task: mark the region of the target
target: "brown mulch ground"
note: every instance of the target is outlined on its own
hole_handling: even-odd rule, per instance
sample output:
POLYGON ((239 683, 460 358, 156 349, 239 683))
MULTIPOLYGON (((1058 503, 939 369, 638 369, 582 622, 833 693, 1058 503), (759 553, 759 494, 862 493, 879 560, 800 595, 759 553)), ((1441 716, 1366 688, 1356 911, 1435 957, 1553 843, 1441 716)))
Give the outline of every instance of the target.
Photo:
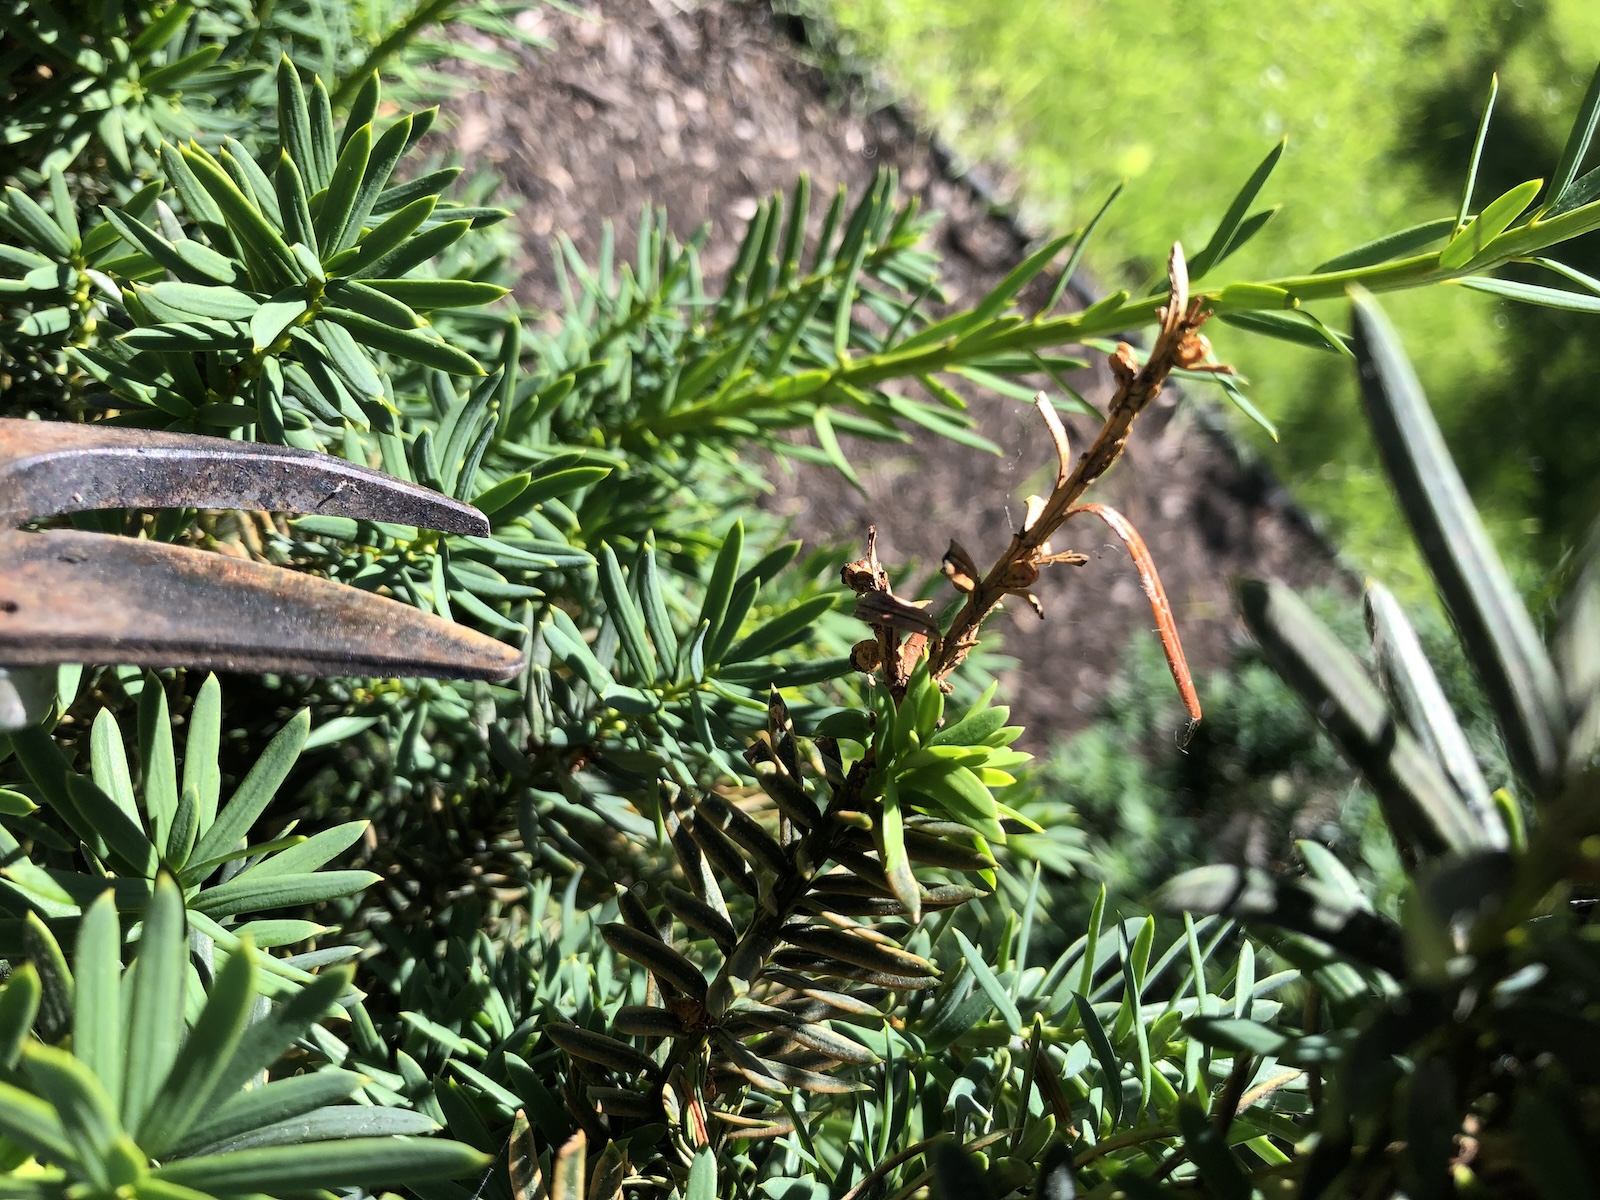
MULTIPOLYGON (((460 100, 456 140, 463 151, 484 155, 526 200, 521 212, 527 258, 521 298, 546 308, 559 303, 545 240, 562 230, 590 256, 606 219, 617 226, 619 254, 627 252, 642 204, 663 204, 680 238, 710 220, 714 230, 704 258, 708 276, 725 271, 758 199, 809 172, 815 195, 827 196, 840 181, 859 190, 881 164, 898 168, 903 188, 943 215, 933 234, 952 303, 973 303, 1026 253, 1026 238, 961 181, 949 178, 931 144, 893 111, 875 110, 830 87, 761 4, 714 0, 594 0, 588 19, 545 9, 531 17, 555 48, 527 56, 523 74, 484 76, 480 88, 460 100)), ((1286 494, 1215 433, 1194 400, 1168 396, 1141 422, 1127 456, 1095 495, 1120 507, 1143 533, 1161 572, 1196 671, 1226 664, 1238 633, 1226 581, 1241 573, 1274 575, 1298 586, 1349 582, 1286 494)), ((1003 547, 1030 491, 1046 491, 1053 466, 1049 441, 1032 410, 1010 399, 978 395, 972 406, 982 431, 1003 449, 995 458, 928 436, 902 446, 847 446, 866 487, 863 497, 826 471, 805 469, 781 481, 770 502, 806 538, 859 543, 869 523, 880 528, 880 552, 889 563, 915 558, 931 568, 954 537, 983 564, 1003 547)), ((1002 684, 1015 714, 1038 738, 1080 727, 1094 716, 1128 635, 1152 629, 1150 612, 1124 552, 1100 527, 1074 529, 1091 561, 1080 569, 1058 568, 1038 588, 1049 618, 1043 623, 1023 607, 996 622, 1019 665, 1002 684)), ((1103 369, 1084 380, 1090 400, 1104 399, 1109 379, 1103 369)), ((1078 445, 1093 431, 1081 421, 1069 426, 1078 445)))

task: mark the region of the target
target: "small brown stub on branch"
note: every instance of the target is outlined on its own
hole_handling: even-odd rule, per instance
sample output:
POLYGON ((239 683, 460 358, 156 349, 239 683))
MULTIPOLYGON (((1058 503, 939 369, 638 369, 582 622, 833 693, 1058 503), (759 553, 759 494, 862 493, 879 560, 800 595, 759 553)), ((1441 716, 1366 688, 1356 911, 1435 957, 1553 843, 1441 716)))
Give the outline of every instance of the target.
POLYGON ((1126 389, 1134 382, 1139 372, 1139 366, 1134 348, 1126 342, 1118 344, 1114 352, 1109 359, 1109 366, 1120 389, 1126 389))
POLYGON ((875 672, 883 660, 877 638, 873 637, 860 640, 852 646, 850 657, 852 667, 857 671, 867 673, 875 672))
POLYGON ((942 560, 942 571, 957 590, 969 594, 976 588, 979 576, 978 568, 968 552, 956 541, 952 540, 942 560))

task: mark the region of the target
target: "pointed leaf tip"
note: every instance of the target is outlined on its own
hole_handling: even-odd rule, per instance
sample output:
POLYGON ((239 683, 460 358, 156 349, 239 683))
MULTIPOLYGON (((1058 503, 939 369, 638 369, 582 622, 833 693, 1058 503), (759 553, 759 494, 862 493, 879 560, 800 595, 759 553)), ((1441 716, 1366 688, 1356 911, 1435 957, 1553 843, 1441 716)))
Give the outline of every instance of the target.
POLYGON ((1384 468, 1466 652, 1488 694, 1515 767, 1543 797, 1559 791, 1567 730, 1560 685, 1554 668, 1524 606, 1485 531, 1395 331, 1370 294, 1352 288, 1354 342, 1363 404, 1384 468))

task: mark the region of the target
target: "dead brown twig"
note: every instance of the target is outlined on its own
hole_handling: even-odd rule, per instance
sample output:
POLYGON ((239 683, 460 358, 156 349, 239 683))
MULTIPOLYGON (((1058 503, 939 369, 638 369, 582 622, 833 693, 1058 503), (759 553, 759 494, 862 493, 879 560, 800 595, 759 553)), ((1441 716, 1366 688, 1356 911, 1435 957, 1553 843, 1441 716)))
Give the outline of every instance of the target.
POLYGON ((881 670, 895 700, 902 698, 912 669, 927 647, 930 673, 942 685, 976 645, 982 624, 1011 594, 1022 595, 1042 618, 1043 606, 1031 590, 1045 565, 1082 565, 1088 557, 1075 551, 1053 552, 1050 538, 1074 515, 1090 514, 1104 521, 1129 549, 1149 599, 1168 662, 1191 720, 1199 721, 1200 709, 1169 605, 1147 548, 1132 525, 1113 508, 1079 501, 1121 456, 1136 419, 1159 393, 1173 370, 1181 368, 1231 374, 1231 367, 1210 363, 1210 344, 1199 331, 1210 315, 1200 300, 1189 299, 1187 269, 1181 246, 1175 243, 1169 261, 1169 299, 1159 313, 1158 334, 1142 366, 1130 344, 1120 343, 1109 360, 1117 385, 1104 424, 1090 447, 1074 463, 1067 433, 1044 392, 1034 399, 1057 453, 1058 473, 1049 497, 1030 497, 1024 522, 990 569, 980 577, 972 557, 954 541, 944 557, 944 573, 967 599, 943 633, 921 603, 894 596, 875 551, 875 531, 869 535, 868 554, 844 568, 844 583, 858 593, 857 615, 874 627, 874 636, 856 645, 854 659, 858 670, 881 670))

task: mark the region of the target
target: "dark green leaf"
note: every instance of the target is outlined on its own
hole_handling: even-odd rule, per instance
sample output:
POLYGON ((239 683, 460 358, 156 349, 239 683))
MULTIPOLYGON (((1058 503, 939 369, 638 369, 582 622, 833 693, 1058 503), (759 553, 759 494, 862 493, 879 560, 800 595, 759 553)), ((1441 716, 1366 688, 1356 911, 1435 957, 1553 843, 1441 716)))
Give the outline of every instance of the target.
POLYGON ((281 1079, 235 1094, 220 1106, 209 1110, 205 1118, 174 1149, 174 1154, 187 1156, 190 1151, 282 1122, 348 1098, 363 1086, 363 1077, 352 1071, 325 1068, 310 1073, 281 1079))
POLYGON ((207 1101, 233 1056, 252 1012, 255 998, 256 954, 248 945, 231 954, 214 981, 205 1005, 169 1074, 134 1135, 144 1152, 163 1159, 206 1111, 207 1101))
POLYGON ((47 184, 52 203, 52 218, 71 245, 81 250, 81 234, 73 201, 64 174, 58 169, 52 169, 48 174, 47 184))
POLYGON ((571 1055, 599 1065, 627 1076, 646 1077, 655 1071, 655 1063, 651 1058, 629 1045, 611 1037, 564 1022, 550 1022, 543 1026, 543 1033, 553 1042, 571 1055))
POLYGON ((121 1111, 123 1124, 136 1130, 144 1121, 179 1052, 185 1028, 184 1001, 188 946, 182 895, 170 875, 159 875, 145 913, 130 1001, 121 1111))
POLYGON ((711 631, 706 637, 714 637, 728 613, 744 545, 744 527, 742 521, 735 521, 722 542, 706 588, 697 624, 711 631))
POLYGON ((1225 1138, 1207 1118, 1204 1110, 1192 1101, 1186 1100, 1179 1104, 1178 1116, 1186 1153, 1199 1171, 1208 1194, 1220 1200, 1249 1200, 1252 1195, 1251 1183, 1229 1149, 1225 1138))
POLYGON ((803 638, 821 617, 833 608, 836 597, 830 593, 805 600, 761 625, 732 646, 722 659, 726 663, 737 663, 765 658, 803 638))
POLYGON ((1188 261, 1190 280, 1199 280, 1225 255, 1247 217, 1251 206, 1281 157, 1287 142, 1286 138, 1279 141, 1257 167, 1234 198, 1206 246, 1188 261))
POLYGON ((308 736, 310 725, 310 710, 301 710, 279 732, 268 745, 194 850, 193 860, 200 864, 233 850, 246 836, 292 768, 308 736))
POLYGON ((1453 218, 1445 217, 1418 224, 1361 245, 1315 267, 1313 274, 1325 274, 1359 269, 1402 257, 1425 249, 1439 239, 1448 235, 1457 227, 1453 218))
POLYGON ((159 864, 159 853, 139 824, 89 779, 82 776, 68 775, 67 785, 76 807, 93 826, 123 872, 137 877, 152 878, 159 864))
POLYGON ((496 284, 460 279, 366 279, 367 285, 420 311, 474 307, 490 303, 508 294, 508 289, 496 284))
POLYGON ((599 582, 608 612, 617 631, 623 648, 642 682, 649 683, 656 679, 658 669, 644 620, 629 591, 619 563, 611 547, 602 542, 597 558, 599 582))
POLYGON ((1352 901, 1334 888, 1310 880, 1276 878, 1256 868, 1242 869, 1225 865, 1215 865, 1189 870, 1164 885, 1156 894, 1155 903, 1164 910, 1211 914, 1225 913, 1247 921, 1263 922, 1317 938, 1354 959, 1403 978, 1406 970, 1401 930, 1393 922, 1352 901))
POLYGON ((363 124, 353 129, 342 147, 315 219, 316 248, 325 259, 345 248, 343 242, 372 150, 372 131, 370 125, 363 124))
POLYGON ((471 355, 445 342, 435 334, 414 329, 399 329, 348 309, 329 307, 322 309, 320 316, 343 327, 360 340, 363 345, 457 375, 480 376, 486 373, 471 355))
POLYGON ((1579 178, 1567 189, 1559 203, 1554 204, 1543 216, 1547 220, 1578 208, 1586 206, 1600 197, 1600 167, 1589 171, 1579 178))
POLYGON ((1250 241, 1276 217, 1282 206, 1275 205, 1251 214, 1238 227, 1224 252, 1217 261, 1220 265, 1250 241))
POLYGON ((1196 1016, 1187 1021, 1188 1031, 1208 1044, 1265 1058, 1272 1058, 1287 1066, 1310 1070, 1327 1070, 1341 1062, 1355 1035, 1351 1031, 1337 1030, 1327 1034, 1295 1035, 1252 1020, 1228 1017, 1196 1016))
POLYGON ((323 186, 318 177, 316 152, 313 144, 310 112, 297 69, 286 54, 281 56, 277 70, 278 121, 279 135, 283 149, 292 160, 301 178, 313 181, 313 189, 323 186))
POLYGON ((1255 311, 1237 311, 1220 314, 1224 323, 1282 340, 1351 357, 1348 338, 1331 330, 1307 311, 1298 310, 1293 312, 1255 311))
POLYGON ((297 1145, 348 1138, 429 1134, 439 1130, 439 1123, 423 1112, 359 1104, 344 1104, 319 1108, 275 1123, 257 1126, 201 1147, 201 1153, 210 1156, 270 1146, 297 1145))
POLYGON ((1102 1130, 1115 1129, 1121 1117, 1123 1098, 1120 1065, 1103 1026, 1086 996, 1080 992, 1074 994, 1075 1010, 1084 1033, 1094 1051, 1100 1068, 1102 1080, 1102 1100, 1106 1119, 1101 1122, 1102 1130))
POLYGON ((160 151, 163 172, 181 199, 191 219, 207 228, 208 234, 213 229, 224 235, 226 231, 221 210, 202 185, 183 152, 173 145, 163 142, 160 151))
POLYGON ((177 61, 145 73, 139 82, 146 91, 157 94, 174 90, 185 80, 209 67, 221 54, 224 48, 220 43, 201 47, 177 61))
POLYGON ((252 272, 262 284, 271 284, 263 290, 273 290, 300 277, 301 273, 294 256, 280 234, 211 157, 198 149, 185 148, 182 152, 183 161, 211 198, 245 253, 247 263, 253 263, 252 272))
POLYGON ((74 980, 61 946, 44 922, 36 913, 30 912, 24 919, 23 947, 26 958, 36 970, 41 987, 38 1014, 39 1036, 47 1042, 55 1042, 70 1033, 74 1004, 74 980))
POLYGON ((179 282, 161 282, 150 286, 150 292, 163 303, 184 313, 197 317, 228 321, 248 321, 260 307, 259 302, 234 288, 222 286, 204 286, 179 282))
POLYGON ((1559 789, 1565 730, 1562 696, 1556 674, 1523 606, 1487 536, 1446 447, 1417 380, 1388 321, 1371 298, 1359 293, 1354 299, 1356 345, 1364 404, 1384 466, 1472 663, 1489 696, 1513 763, 1543 797, 1559 789))
POLYGON ((543 636, 552 653, 556 655, 599 695, 604 695, 615 685, 615 681, 599 661, 569 616, 559 608, 547 609, 548 619, 543 629, 543 636))
POLYGON ((350 310, 379 323, 400 330, 422 329, 426 324, 419 314, 404 304, 383 293, 379 292, 356 280, 334 280, 329 283, 324 296, 324 307, 336 307, 350 310))
MULTIPOLYGON (((371 148, 370 155, 365 156, 364 169, 350 209, 345 215, 340 228, 335 231, 332 243, 318 239, 325 254, 342 250, 353 244, 361 233, 381 192, 409 142, 413 121, 409 115, 393 123, 371 148)), ((329 196, 325 197, 324 212, 328 211, 326 202, 333 197, 333 185, 330 185, 329 196)), ((338 181, 339 171, 336 167, 335 185, 338 181)))
POLYGON ((292 159, 285 153, 280 159, 274 175, 274 190, 277 197, 287 240, 313 250, 316 245, 316 238, 303 176, 292 159))
POLYGON ((20 231, 33 247, 57 261, 64 262, 70 260, 76 247, 59 226, 42 207, 29 196, 15 188, 7 187, 4 194, 10 222, 20 231))
POLYGON ((409 205, 422 198, 431 198, 435 200, 462 174, 464 168, 457 166, 438 169, 386 189, 374 206, 374 212, 380 214, 393 212, 409 205))
POLYGON ((122 1133, 113 1102, 96 1076, 68 1051, 31 1042, 23 1048, 22 1071, 38 1091, 52 1106, 86 1176, 98 1186, 107 1188, 112 1182, 105 1162, 122 1133))
POLYGON ((702 1003, 706 998, 708 986, 698 967, 679 953, 656 938, 618 922, 601 926, 602 936, 613 949, 645 967, 663 983, 702 1003))
POLYGON ((1298 693, 1310 712, 1328 729, 1348 757, 1361 769, 1378 796, 1392 833, 1405 845, 1423 854, 1440 854, 1488 846, 1488 835, 1439 768, 1413 736, 1401 727, 1358 661, 1334 637, 1291 590, 1279 584, 1246 580, 1237 585, 1241 612, 1269 662, 1298 693))
MULTIPOLYGON (((425 196, 401 208, 373 229, 355 245, 331 258, 326 265, 330 275, 358 275, 403 245, 432 214, 436 203, 436 197, 425 196)), ((401 281, 382 281, 389 284, 401 281)))
POLYGON ((249 335, 235 325, 212 321, 196 320, 188 323, 133 330, 121 336, 121 344, 137 351, 153 351, 161 353, 184 353, 229 350, 249 346, 249 335))
POLYGON ((1600 296, 1485 276, 1468 276, 1459 281, 1462 286, 1507 299, 1549 308, 1594 314, 1600 312, 1600 296))
MULTIPOLYGON (((322 375, 324 366, 331 366, 340 380, 348 387, 357 399, 380 403, 383 399, 383 385, 368 354, 345 328, 332 322, 316 322, 315 337, 303 327, 292 326, 290 331, 308 376, 315 380, 322 375)), ((336 403, 338 389, 331 387, 331 380, 323 380, 316 390, 326 403, 336 403)))
POLYGON ((124 1048, 122 1043, 121 960, 121 930, 113 894, 109 889, 88 908, 80 925, 75 957, 74 1022, 74 1053, 100 1081, 109 1096, 120 1102, 123 1089, 124 1048))
POLYGON ((34 1021, 39 1011, 42 990, 38 971, 32 963, 26 962, 15 968, 5 984, 0 987, 0 1069, 8 1072, 15 1069, 23 1045, 31 1037, 34 1021))
POLYGON ((416 267, 439 256, 471 229, 471 221, 457 220, 443 223, 427 229, 406 241, 390 252, 352 272, 356 276, 364 278, 373 277, 389 279, 401 276, 416 267))
POLYGON ((309 118, 313 161, 302 170, 313 194, 327 187, 331 178, 338 151, 332 117, 332 104, 326 88, 320 77, 313 77, 309 106, 309 118))
POLYGON ((1013 1035, 1020 1035, 1022 1030, 1022 1019, 1015 1000, 1007 991, 988 964, 986 955, 969 941, 959 929, 951 929, 962 955, 979 986, 993 1003, 1013 1035))
POLYGON ((1498 75, 1491 75, 1490 87, 1483 114, 1478 127, 1464 184, 1455 224, 1458 228, 1466 225, 1471 208, 1471 200, 1475 187, 1483 149, 1490 124, 1498 91, 1498 75))
POLYGON ((529 473, 523 472, 508 477, 493 485, 472 498, 471 505, 487 516, 492 515, 521 496, 531 482, 529 473))
POLYGON ((864 493, 864 488, 838 442, 828 408, 824 406, 817 406, 813 413, 813 425, 818 444, 827 460, 853 486, 864 493))
POLYGON ((1487 844, 1498 849, 1506 846, 1506 833, 1473 752, 1427 660, 1414 630, 1391 593, 1380 584, 1369 583, 1365 598, 1366 615, 1380 677, 1389 699, 1436 763, 1456 787, 1457 792, 1484 829, 1487 844))
POLYGON ((1007 274, 972 310, 972 315, 986 321, 998 315, 1009 306, 1018 294, 1047 268, 1050 263, 1072 239, 1071 234, 1052 239, 1030 254, 1007 274))
POLYGON ((1077 236, 1077 241, 1041 312, 1046 313, 1053 310, 1072 281, 1087 245, 1102 219, 1123 190, 1125 182, 1119 182, 1113 189, 1091 219, 1077 236))
POLYGON ((226 1068, 213 1088, 206 1106, 208 1111, 231 1097, 255 1076, 276 1062, 296 1039, 303 1037, 310 1026, 325 1016, 350 985, 351 973, 348 967, 336 967, 322 973, 262 1018, 252 1023, 241 1039, 226 1068))
POLYGON ((677 662, 679 649, 676 635, 670 620, 654 555, 654 543, 652 539, 647 542, 639 561, 638 593, 640 606, 652 643, 664 661, 672 663, 677 662))
POLYGON ((1600 67, 1597 67, 1591 79, 1560 156, 1551 176, 1552 183, 1549 195, 1552 205, 1561 205, 1568 197, 1568 193, 1589 152, 1596 130, 1600 125, 1600 67))
POLYGON ((305 906, 352 895, 378 881, 380 877, 368 871, 344 870, 262 876, 244 874, 218 885, 203 890, 193 905, 195 911, 211 917, 222 918, 240 913, 305 906))
POLYGON ((373 1137, 261 1148, 181 1160, 157 1168, 152 1174, 156 1179, 217 1195, 266 1191, 301 1191, 349 1186, 409 1185, 422 1182, 459 1178, 482 1170, 489 1157, 458 1142, 407 1137, 373 1137))
POLYGON ((1542 187, 1542 180, 1529 180, 1505 193, 1492 202, 1450 241, 1440 253, 1439 265, 1442 270, 1455 271, 1464 267, 1480 254, 1524 212, 1542 187))
POLYGON ((353 845, 371 825, 365 819, 340 824, 266 858, 243 871, 235 879, 253 878, 260 879, 314 872, 353 845))

